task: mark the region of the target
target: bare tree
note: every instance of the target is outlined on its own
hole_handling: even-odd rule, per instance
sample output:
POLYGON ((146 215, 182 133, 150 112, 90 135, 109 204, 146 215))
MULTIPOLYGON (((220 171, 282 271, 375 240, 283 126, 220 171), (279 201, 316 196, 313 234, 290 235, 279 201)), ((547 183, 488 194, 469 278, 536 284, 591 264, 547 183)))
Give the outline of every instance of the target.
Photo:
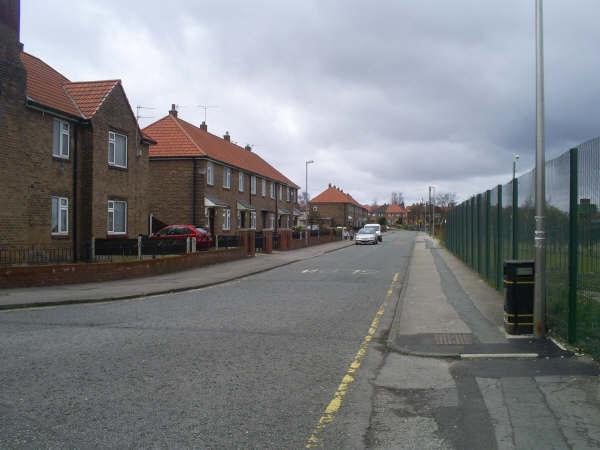
POLYGON ((391 204, 398 205, 400 205, 404 203, 404 197, 402 192, 392 192, 391 195, 391 204))
POLYGON ((455 205, 456 203, 456 198, 457 196, 455 192, 441 192, 436 195, 436 206, 444 208, 450 207, 455 205))

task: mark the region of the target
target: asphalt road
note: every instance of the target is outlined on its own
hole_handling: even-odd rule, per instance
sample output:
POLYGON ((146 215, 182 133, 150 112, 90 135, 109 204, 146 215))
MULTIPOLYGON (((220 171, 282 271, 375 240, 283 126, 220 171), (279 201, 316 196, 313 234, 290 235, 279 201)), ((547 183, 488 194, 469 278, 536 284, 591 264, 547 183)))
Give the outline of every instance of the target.
MULTIPOLYGON (((199 448, 303 448, 349 368, 384 300, 395 275, 405 270, 414 237, 412 233, 385 234, 384 243, 374 246, 355 246, 230 283, 189 292, 101 304, 65 306, 0 313, 0 448, 194 447, 199 448)), ((323 434, 323 447, 335 447, 354 432, 358 440, 368 422, 371 402, 360 402, 357 393, 369 394, 367 375, 381 362, 372 354, 378 350, 372 344, 352 387, 354 397, 323 434)))

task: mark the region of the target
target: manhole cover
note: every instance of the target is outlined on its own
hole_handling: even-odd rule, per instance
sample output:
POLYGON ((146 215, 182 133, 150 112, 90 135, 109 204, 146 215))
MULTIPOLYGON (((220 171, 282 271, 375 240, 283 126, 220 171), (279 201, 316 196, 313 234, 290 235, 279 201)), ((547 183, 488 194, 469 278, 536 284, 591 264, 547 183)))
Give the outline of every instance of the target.
POLYGON ((458 345, 473 344, 473 339, 472 334, 464 334, 458 333, 456 334, 447 333, 443 334, 434 334, 434 339, 436 344, 441 345, 458 345))

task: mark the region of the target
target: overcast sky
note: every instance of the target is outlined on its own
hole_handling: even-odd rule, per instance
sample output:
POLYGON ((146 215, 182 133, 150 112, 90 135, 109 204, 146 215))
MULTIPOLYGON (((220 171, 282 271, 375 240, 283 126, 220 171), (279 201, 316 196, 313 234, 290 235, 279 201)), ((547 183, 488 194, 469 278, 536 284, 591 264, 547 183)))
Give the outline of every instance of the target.
MULTIPOLYGON (((305 159, 316 160, 309 168, 309 191, 314 196, 332 181, 365 203, 389 201, 391 191, 402 191, 409 202, 425 196, 429 183, 441 190, 456 192, 461 199, 510 178, 512 152, 521 154, 520 168, 531 168, 535 144, 535 81, 534 0, 382 0, 369 2, 344 0, 198 1, 84 1, 26 0, 22 2, 21 39, 27 51, 46 61, 72 80, 121 78, 131 104, 156 108, 142 112, 154 118, 141 120, 142 127, 165 115, 173 102, 179 105, 180 117, 197 125, 203 120, 202 104, 218 106, 208 110, 208 130, 221 136, 226 130, 239 145, 251 144, 259 154, 304 188, 305 159)), ((600 0, 545 0, 547 150, 550 157, 600 134, 600 0)))

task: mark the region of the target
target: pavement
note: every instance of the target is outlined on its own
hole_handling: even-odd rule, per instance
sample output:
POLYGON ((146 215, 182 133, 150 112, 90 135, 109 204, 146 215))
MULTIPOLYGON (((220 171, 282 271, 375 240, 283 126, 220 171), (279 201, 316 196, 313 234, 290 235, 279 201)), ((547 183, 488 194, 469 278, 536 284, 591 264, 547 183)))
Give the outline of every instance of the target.
POLYGON ((502 330, 502 297, 453 256, 423 234, 405 231, 386 233, 380 245, 347 247, 207 287, 119 301, 0 311, 0 448, 172 448, 481 449, 574 449, 600 447, 600 392, 598 364, 589 358, 570 353, 551 343, 508 338, 502 330))
POLYGON ((17 308, 46 306, 63 304, 88 303, 119 300, 190 290, 218 284, 266 271, 292 263, 316 257, 352 245, 351 241, 339 241, 301 249, 284 252, 275 251, 271 254, 257 253, 255 257, 156 276, 104 282, 28 288, 0 289, 0 310, 17 308))

